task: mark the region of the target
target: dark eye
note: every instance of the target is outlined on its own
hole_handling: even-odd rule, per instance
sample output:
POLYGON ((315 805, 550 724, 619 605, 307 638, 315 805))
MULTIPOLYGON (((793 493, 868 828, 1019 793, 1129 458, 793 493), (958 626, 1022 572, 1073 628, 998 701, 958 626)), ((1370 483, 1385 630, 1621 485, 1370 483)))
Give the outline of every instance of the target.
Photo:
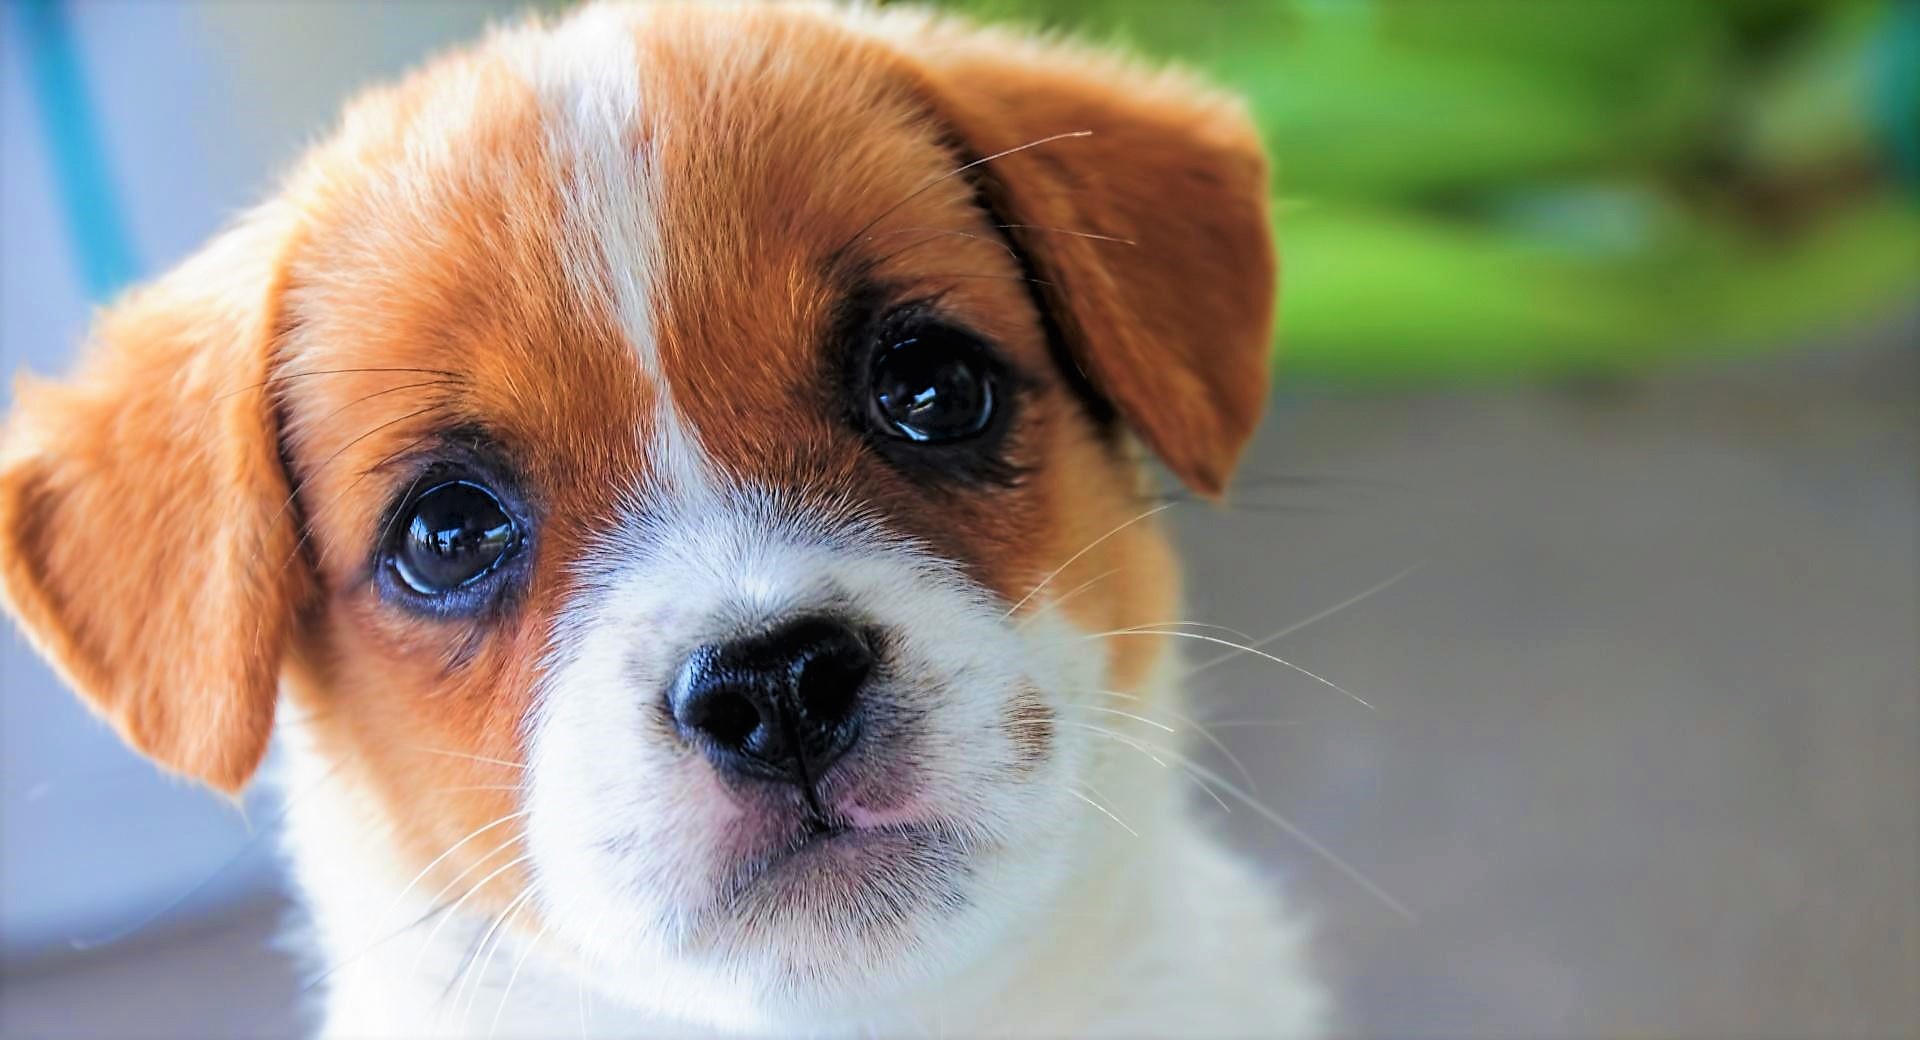
POLYGON ((415 593, 437 597, 473 584, 498 567, 518 546, 521 532, 496 495, 486 487, 468 480, 453 480, 433 486, 413 499, 402 513, 390 557, 395 574, 415 593))
POLYGON ((996 378, 980 345, 962 332, 933 325, 886 338, 872 359, 869 406, 874 423, 885 433, 917 443, 937 443, 964 439, 981 433, 993 422, 996 405, 996 378))

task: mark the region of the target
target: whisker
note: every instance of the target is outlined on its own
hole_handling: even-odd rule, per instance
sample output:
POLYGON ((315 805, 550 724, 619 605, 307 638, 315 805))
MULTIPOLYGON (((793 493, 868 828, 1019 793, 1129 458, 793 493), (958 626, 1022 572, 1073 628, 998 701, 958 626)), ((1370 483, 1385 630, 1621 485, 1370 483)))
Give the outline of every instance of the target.
POLYGON ((1324 506, 1295 503, 1259 502, 1237 495, 1222 504, 1187 491, 1175 489, 1164 489, 1137 496, 1135 501, 1185 505, 1204 505, 1219 511, 1267 516, 1318 516, 1328 514, 1331 510, 1324 506))
MULTIPOLYGON (((434 404, 405 414, 376 426, 353 438, 320 462, 310 474, 297 482, 279 508, 268 521, 267 527, 272 528, 295 504, 308 483, 354 446, 382 431, 396 425, 432 413, 439 405, 434 404)), ((256 549, 254 563, 258 563, 259 553, 256 549)))
POLYGON ((937 272, 917 276, 926 279, 980 279, 1022 282, 1050 288, 1055 287, 1053 283, 1042 279, 1021 275, 978 272, 971 273, 937 272))
POLYGON ((489 1040, 497 1034, 502 1017, 512 992, 523 967, 540 942, 548 933, 551 927, 550 922, 543 925, 529 942, 516 961, 504 989, 488 1031, 489 1040))
MULTIPOLYGON (((269 532, 277 528, 280 521, 298 504, 301 494, 309 483, 355 445, 387 428, 428 414, 440 406, 436 402, 373 427, 350 440, 319 463, 312 472, 294 482, 287 496, 262 529, 269 532)), ((275 575, 280 574, 298 558, 301 550, 312 536, 312 527, 302 531, 293 548, 274 570, 275 575)), ((255 538, 248 564, 249 571, 259 566, 265 549, 263 535, 255 538)), ((255 616, 253 621, 256 637, 264 628, 266 615, 255 616)))
POLYGON ((1173 727, 1145 716, 1121 710, 1092 705, 1073 705, 1071 706, 1084 710, 1114 715, 1131 719, 1161 730, 1169 734, 1178 734, 1180 731, 1173 727))
MULTIPOLYGON (((1390 909, 1409 921, 1417 921, 1417 915, 1362 872, 1248 792, 1240 788, 1214 771, 1171 752, 1166 753, 1179 760, 1182 768, 1219 802, 1220 796, 1213 788, 1218 788, 1321 858, 1390 909)), ((1151 758, 1153 754, 1112 732, 1088 726, 1096 731, 1139 748, 1151 758)))
POLYGON ((457 385, 455 380, 445 378, 398 384, 365 394, 347 401, 314 420, 312 424, 321 427, 357 405, 391 394, 401 392, 406 390, 457 385))
POLYGON ((1139 243, 1132 239, 1080 230, 1030 224, 1010 223, 993 225, 998 229, 1007 230, 1030 230, 1061 234, 1094 240, 1135 246, 1139 243))
POLYGON ((1119 568, 1106 571, 1076 586, 1064 594, 1049 600, 1030 614, 1018 620, 1014 628, 1022 628, 1036 618, 1060 606, 1091 587, 1098 582, 1119 573, 1119 568))
POLYGON ((416 950, 416 954, 408 973, 411 976, 417 976, 423 959, 447 921, 456 916, 458 909, 488 884, 503 874, 531 860, 532 852, 521 854, 495 870, 470 887, 452 906, 446 915, 442 916, 416 950))
POLYGON ((1408 921, 1417 921, 1418 917, 1405 905, 1364 874, 1290 821, 1206 767, 1190 764, 1189 768, 1206 777, 1267 822, 1279 829, 1341 872, 1345 876, 1408 921))
MULTIPOLYGON (((475 829, 443 851, 418 872, 394 898, 376 919, 371 933, 377 936, 408 894, 441 863, 479 836, 516 819, 526 816, 529 811, 524 809, 500 817, 475 829)), ((376 948, 418 926, 445 909, 441 907, 392 934, 373 941, 358 953, 331 966, 310 981, 303 990, 311 989, 347 965, 356 962, 376 948)), ((431 902, 437 905, 447 892, 465 876, 512 843, 503 843, 456 876, 431 902)))
MULTIPOLYGON (((279 569, 283 570, 299 558, 301 551, 312 539, 316 530, 311 522, 314 516, 335 506, 369 476, 402 455, 411 452, 437 435, 432 431, 409 441, 368 468, 364 469, 335 494, 319 509, 307 515, 308 523, 295 544, 281 563, 279 569)), ((400 519, 397 513, 383 528, 377 544, 385 545, 394 525, 400 519)), ((415 477, 403 497, 411 496, 421 477, 415 477)))
POLYGON ((577 990, 579 1005, 579 1019, 582 1040, 586 1040, 590 1032, 588 998, 586 979, 586 974, 584 970, 577 975, 577 990))
POLYGON ((928 233, 927 237, 920 239, 909 245, 879 258, 875 266, 881 266, 907 252, 947 237, 958 237, 986 243, 1000 249, 1018 264, 1021 258, 1012 248, 997 239, 957 229, 945 229, 921 227, 906 227, 866 236, 865 241, 871 242, 898 234, 917 231, 928 233))
POLYGON ((1156 765, 1164 769, 1172 768, 1166 760, 1153 753, 1149 748, 1109 729, 1091 723, 1069 720, 1063 720, 1068 724, 1111 738, 1143 754, 1156 765))
POLYGON ((1111 810, 1097 801, 1092 797, 1068 785, 1065 790, 1103 815, 1135 838, 1140 838, 1139 832, 1125 822, 1111 810))
POLYGON ((103 768, 85 768, 65 771, 34 781, 20 798, 23 803, 35 802, 71 787, 86 787, 102 784, 124 783, 151 775, 151 766, 143 761, 103 768))
POLYGON ((1008 156, 1060 140, 1090 136, 1094 132, 1090 130, 1078 130, 1050 135, 973 160, 928 180, 874 217, 859 229, 837 252, 844 252, 847 247, 867 236, 879 223, 908 203, 934 187, 968 171, 1008 156))
POLYGON ((1258 650, 1354 606, 1371 597, 1391 587, 1421 568, 1422 564, 1414 564, 1378 583, 1334 605, 1252 642, 1246 647, 1227 652, 1188 669, 1182 673, 1182 678, 1189 677, 1218 665, 1235 657, 1239 649, 1258 650))
MULTIPOLYGON (((1235 769, 1250 789, 1258 790, 1259 786, 1248 766, 1211 730, 1210 724, 1203 724, 1195 718, 1163 705, 1156 705, 1156 709, 1193 728, 1195 732, 1212 745, 1235 769)), ((1137 702, 1145 702, 1139 695, 1120 691, 1100 689, 1092 692, 1137 702)))
POLYGON ((1362 478, 1334 477, 1318 474, 1264 474, 1241 470, 1234 475, 1232 496, 1223 502, 1212 501, 1178 488, 1158 488, 1135 496, 1138 500, 1208 505, 1220 511, 1268 515, 1321 515, 1331 511, 1327 505, 1288 501, 1271 501, 1247 497, 1252 494, 1301 490, 1320 491, 1330 489, 1367 489, 1383 483, 1362 478))
POLYGON ((301 997, 306 995, 343 969, 352 966, 379 947, 448 912, 453 906, 449 903, 442 903, 434 906, 416 919, 385 937, 370 944, 360 951, 331 965, 306 981, 297 992, 301 997))
POLYGON ((446 1006, 449 994, 454 982, 459 980, 478 953, 487 936, 483 933, 466 947, 462 954, 453 979, 434 1002, 430 1009, 432 1022, 435 1026, 452 1024, 446 1021, 449 1016, 446 1006))
MULTIPOLYGON (((430 432, 409 442, 362 471, 325 506, 329 509, 367 477, 383 468, 389 463, 432 439, 436 435, 430 432)), ((396 510, 383 526, 374 544, 384 547, 388 544, 394 530, 401 521, 404 510, 396 510)), ((418 489, 422 481, 428 478, 424 471, 412 477, 400 497, 400 501, 410 500, 418 489)), ((312 533, 311 529, 302 536, 302 544, 312 533)))
MULTIPOLYGON (((1171 752, 1166 752, 1171 757, 1179 758, 1183 769, 1218 801, 1217 787, 1338 870, 1350 880, 1408 921, 1417 921, 1417 915, 1362 872, 1248 792, 1238 787, 1212 770, 1171 752)), ((1150 758, 1158 759, 1139 745, 1101 728, 1078 724, 1135 747, 1150 758)))
POLYGON ((1068 724, 1092 731, 1140 752, 1163 769, 1178 768, 1187 774, 1190 779, 1226 812, 1231 814, 1231 808, 1208 785, 1192 772, 1184 756, 1156 745, 1148 745, 1108 729, 1086 723, 1068 721, 1068 724), (1173 766, 1157 755, 1156 751, 1175 760, 1173 766))
POLYGON ((461 752, 420 746, 415 746, 410 749, 418 752, 443 756, 489 764, 521 770, 526 768, 523 764, 501 759, 461 752))
POLYGON ((1026 594, 1003 614, 1003 618, 1010 617, 1057 576, 1088 552, 1127 528, 1156 515, 1172 507, 1172 503, 1163 503, 1141 513, 1117 526, 1089 543, 1044 577, 1026 594))
POLYGON ((1198 628, 1224 632, 1251 641, 1254 637, 1250 634, 1238 629, 1223 625, 1194 621, 1172 620, 1160 622, 1151 622, 1129 627, 1144 629, 1161 629, 1198 628))
POLYGON ((1330 680, 1294 663, 1264 651, 1208 635, 1163 629, 1143 628, 1128 628, 1093 634, 1084 638, 1091 639, 1114 638, 1124 636, 1150 635, 1193 639, 1231 647, 1281 665, 1339 692, 1372 711, 1377 713, 1379 709, 1369 702, 1330 680))
POLYGON ((280 512, 273 517, 276 522, 297 500, 298 494, 315 477, 354 446, 382 431, 404 422, 430 414, 438 405, 429 406, 409 412, 377 425, 354 437, 330 454, 317 465, 309 476, 299 481, 281 507, 280 512))
POLYGON ((452 986, 453 1004, 460 1004, 460 993, 463 988, 467 991, 466 1007, 461 1010, 459 1020, 463 1030, 477 1002, 479 992, 492 961, 509 936, 506 928, 531 902, 534 892, 531 887, 514 897, 493 921, 481 942, 479 950, 484 951, 484 960, 476 955, 456 978, 458 985, 452 986), (490 949, 487 943, 493 939, 490 949))
POLYGON ((579 1020, 583 1040, 589 1035, 592 1012, 587 981, 599 956, 598 949, 607 919, 601 916, 590 925, 584 940, 576 947, 580 965, 575 973, 577 983, 579 1020))
POLYGON ((242 386, 222 393, 213 400, 221 401, 236 395, 294 380, 326 375, 391 373, 396 374, 427 375, 450 379, 459 377, 459 373, 445 370, 396 366, 376 366, 310 370, 287 373, 280 373, 260 382, 242 386))

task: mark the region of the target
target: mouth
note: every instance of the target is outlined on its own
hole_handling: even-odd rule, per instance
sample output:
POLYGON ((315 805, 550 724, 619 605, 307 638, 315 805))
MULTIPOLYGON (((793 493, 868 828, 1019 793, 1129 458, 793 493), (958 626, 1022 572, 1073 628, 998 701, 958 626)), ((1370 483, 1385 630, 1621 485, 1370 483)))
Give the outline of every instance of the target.
POLYGON ((916 889, 931 890, 949 885, 966 850, 952 828, 935 823, 911 823, 864 827, 843 822, 810 817, 785 843, 742 861, 722 891, 718 907, 723 913, 738 914, 807 906, 874 909, 867 905, 882 892, 897 896, 916 889))

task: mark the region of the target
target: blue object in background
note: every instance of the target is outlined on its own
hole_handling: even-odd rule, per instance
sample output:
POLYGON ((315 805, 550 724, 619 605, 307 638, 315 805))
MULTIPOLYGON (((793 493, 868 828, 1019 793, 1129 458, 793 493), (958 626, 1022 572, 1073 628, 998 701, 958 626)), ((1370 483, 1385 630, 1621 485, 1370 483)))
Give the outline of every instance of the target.
POLYGON ((1879 38, 1874 73, 1876 120, 1888 143, 1893 162, 1908 187, 1916 194, 1920 194, 1920 0, 1898 0, 1892 6, 1886 28, 1879 38))
MULTIPOLYGON (((99 6, 29 0, 0 12, 0 123, 6 135, 0 154, 0 369, 55 374, 65 369, 80 346, 92 308, 137 276, 135 241, 157 244, 165 257, 218 222, 216 192, 190 185, 206 168, 190 147, 146 159, 135 178, 115 181, 111 156, 129 135, 180 123, 170 105, 216 97, 206 68, 171 75, 167 92, 149 90, 161 61, 175 60, 191 35, 190 21, 168 5, 99 6), (133 180, 168 205, 150 209, 136 233, 132 200, 123 194, 133 180)), ((10 963, 62 952, 124 931, 208 877, 250 839, 245 819, 213 797, 158 774, 87 713, 7 624, 0 623, 0 920, 0 953, 10 963)), ((266 890, 272 883, 271 857, 253 857, 227 873, 184 910, 191 912, 266 890)))
POLYGON ((7 6, 23 43, 42 135, 83 283, 93 299, 105 299, 135 276, 136 267, 113 177, 100 138, 99 127, 72 32, 72 22, 63 0, 20 0, 7 6))

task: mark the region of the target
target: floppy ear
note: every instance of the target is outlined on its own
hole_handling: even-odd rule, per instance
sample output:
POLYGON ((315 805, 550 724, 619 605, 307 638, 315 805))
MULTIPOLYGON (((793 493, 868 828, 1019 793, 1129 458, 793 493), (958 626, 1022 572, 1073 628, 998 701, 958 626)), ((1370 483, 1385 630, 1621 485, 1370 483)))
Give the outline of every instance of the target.
POLYGON ((940 111, 977 159, 996 156, 971 170, 1032 265, 1074 359, 1092 383, 1182 480, 1202 494, 1220 495, 1265 403, 1276 272, 1269 220, 1267 169, 1256 131, 1238 102, 1173 72, 1155 72, 1066 46, 934 20, 902 48, 923 62, 940 111))
POLYGON ((263 210, 156 284, 127 294, 99 319, 86 357, 68 383, 21 380, 0 453, 0 593, 32 641, 87 703, 136 748, 164 766, 232 795, 245 785, 266 751, 275 705, 280 654, 310 579, 296 552, 295 526, 275 434, 267 382, 279 253, 287 235, 263 210))

